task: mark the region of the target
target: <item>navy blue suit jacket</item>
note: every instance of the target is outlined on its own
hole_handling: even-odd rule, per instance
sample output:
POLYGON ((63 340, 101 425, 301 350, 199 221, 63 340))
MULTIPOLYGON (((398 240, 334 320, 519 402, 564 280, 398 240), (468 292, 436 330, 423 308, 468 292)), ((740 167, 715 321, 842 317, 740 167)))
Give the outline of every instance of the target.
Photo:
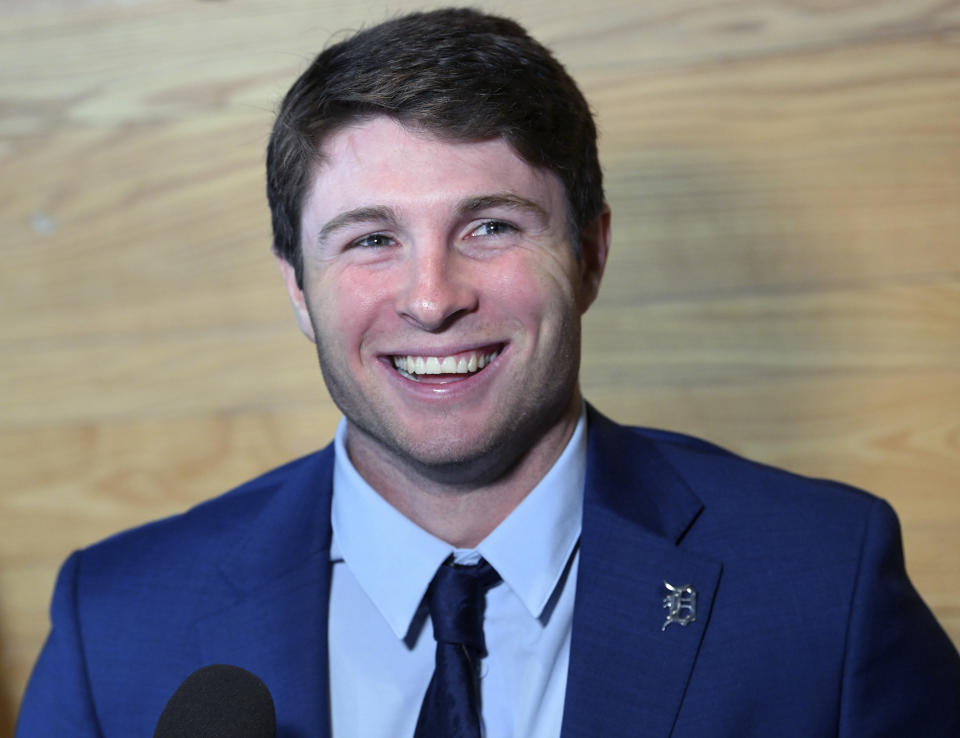
MULTIPOLYGON (((747 461, 704 442, 671 433, 621 427, 590 410, 587 479, 563 738, 654 738, 835 737, 960 737, 960 658, 905 576, 896 519, 886 502, 836 483, 809 480, 747 461), (697 590, 696 620, 665 626, 665 583, 697 590)), ((280 738, 321 738, 329 735, 327 636, 332 451, 331 447, 269 473, 184 514, 115 537, 71 556, 62 569, 52 603, 52 631, 36 666, 22 706, 17 736, 149 737, 168 698, 183 679, 203 664, 224 663, 243 666, 263 678, 275 698, 280 738)))

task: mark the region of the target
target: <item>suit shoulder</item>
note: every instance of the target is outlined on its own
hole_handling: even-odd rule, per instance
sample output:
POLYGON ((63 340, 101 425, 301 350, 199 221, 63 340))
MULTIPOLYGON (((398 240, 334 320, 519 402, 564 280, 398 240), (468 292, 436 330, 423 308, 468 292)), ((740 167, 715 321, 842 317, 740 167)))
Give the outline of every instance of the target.
POLYGON ((310 468, 322 467, 332 459, 332 454, 325 450, 310 454, 277 467, 176 515, 150 522, 115 534, 84 549, 82 553, 86 569, 96 569, 123 561, 125 568, 135 568, 138 564, 154 566, 159 562, 175 559, 187 561, 204 552, 214 551, 221 545, 226 546, 256 522, 262 511, 281 491, 286 485, 310 468))
POLYGON ((700 457, 704 463, 729 464, 735 466, 741 465, 754 471, 788 475, 798 479, 842 485, 841 483, 801 475, 776 466, 752 459, 720 445, 702 438, 676 431, 650 428, 641 426, 625 426, 626 430, 652 443, 663 453, 672 458, 690 460, 700 457))
POLYGON ((764 496, 781 504, 785 498, 799 495, 802 503, 809 504, 820 497, 833 502, 844 501, 848 504, 865 511, 881 500, 871 493, 840 481, 806 475, 745 457, 735 452, 706 440, 676 432, 638 427, 632 427, 630 431, 651 442, 680 475, 699 492, 721 491, 726 497, 748 496, 754 504, 761 502, 764 496))

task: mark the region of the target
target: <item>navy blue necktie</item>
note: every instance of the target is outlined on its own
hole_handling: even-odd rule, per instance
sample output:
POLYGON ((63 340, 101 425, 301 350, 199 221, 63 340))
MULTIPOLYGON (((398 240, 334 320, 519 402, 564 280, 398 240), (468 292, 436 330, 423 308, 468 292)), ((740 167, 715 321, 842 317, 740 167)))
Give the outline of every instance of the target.
POLYGON ((483 629, 483 616, 486 591, 501 579, 487 561, 481 560, 479 564, 468 566, 444 565, 439 568, 428 590, 426 598, 437 642, 435 670, 421 707, 414 738, 480 738, 479 663, 486 653, 483 629))

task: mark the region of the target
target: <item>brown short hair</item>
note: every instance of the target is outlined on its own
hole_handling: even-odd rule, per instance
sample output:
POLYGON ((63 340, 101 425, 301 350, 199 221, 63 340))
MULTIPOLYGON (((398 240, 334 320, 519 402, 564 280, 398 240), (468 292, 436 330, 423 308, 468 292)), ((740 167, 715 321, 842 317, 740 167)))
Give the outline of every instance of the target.
POLYGON ((302 287, 303 270, 300 243, 301 208, 325 138, 346 123, 374 115, 386 115, 449 140, 470 141, 501 137, 527 162, 557 173, 565 187, 573 233, 579 233, 601 213, 604 203, 601 171, 597 154, 595 125, 588 104, 574 81, 551 53, 514 21, 463 7, 405 15, 361 31, 321 52, 291 88, 280 106, 267 149, 267 195, 271 210, 275 252, 295 267, 298 282, 302 287))

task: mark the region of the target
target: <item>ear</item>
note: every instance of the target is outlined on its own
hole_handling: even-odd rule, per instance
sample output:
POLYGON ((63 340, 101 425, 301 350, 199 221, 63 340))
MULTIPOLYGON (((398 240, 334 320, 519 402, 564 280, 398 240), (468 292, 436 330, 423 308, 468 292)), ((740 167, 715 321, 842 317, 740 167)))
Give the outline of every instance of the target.
POLYGON ((275 255, 297 322, 301 330, 311 342, 316 343, 316 337, 310 317, 303 291, 297 284, 295 269, 285 258, 275 255))
POLYGON ((609 206, 604 202, 603 210, 584 230, 581 237, 581 302, 580 309, 584 314, 596 298, 598 294, 610 246, 611 236, 611 212, 609 206))

